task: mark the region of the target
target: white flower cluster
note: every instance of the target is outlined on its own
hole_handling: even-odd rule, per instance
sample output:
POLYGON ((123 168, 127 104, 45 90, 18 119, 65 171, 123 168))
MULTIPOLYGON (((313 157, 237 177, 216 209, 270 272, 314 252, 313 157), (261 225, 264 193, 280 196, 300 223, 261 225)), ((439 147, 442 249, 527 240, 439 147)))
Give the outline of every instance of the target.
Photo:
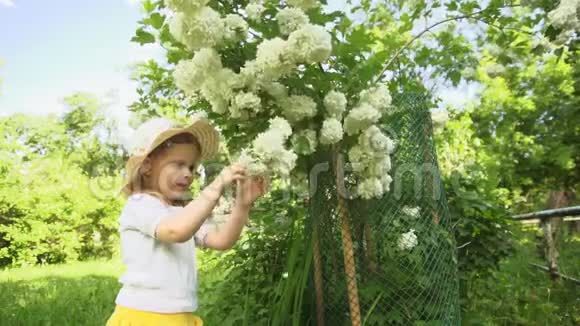
POLYGON ((499 77, 503 74, 505 73, 506 69, 503 65, 499 64, 492 64, 485 66, 485 71, 487 75, 491 78, 494 78, 499 77))
POLYGON ((297 156, 293 151, 285 148, 285 144, 287 140, 292 134, 292 130, 290 124, 282 118, 271 118, 269 129, 257 136, 252 143, 252 147, 248 149, 243 150, 238 160, 238 164, 245 165, 250 176, 263 175, 271 175, 288 176, 290 172, 294 167, 296 162, 297 156))
MULTIPOLYGON (((297 70, 300 64, 321 62, 329 57, 332 48, 330 35, 323 27, 310 24, 307 16, 301 8, 312 8, 318 4, 314 1, 298 1, 291 3, 293 7, 280 10, 276 16, 282 35, 288 35, 287 39, 277 38, 262 41, 257 47, 256 58, 245 63, 239 74, 222 66, 221 60, 216 50, 224 44, 247 38, 248 25, 242 16, 231 14, 222 18, 219 13, 207 6, 208 0, 166 0, 167 6, 176 11, 170 23, 170 29, 175 38, 186 45, 191 50, 196 51, 192 59, 181 61, 176 67, 174 74, 176 85, 188 95, 192 96, 199 95, 210 103, 213 111, 220 114, 229 113, 230 117, 243 120, 253 117, 271 102, 262 100, 260 92, 263 91, 272 96, 276 105, 281 109, 283 116, 293 123, 315 116, 317 112, 317 103, 306 95, 293 95, 289 96, 285 86, 277 82, 281 78, 286 76, 297 70)), ((261 1, 250 1, 245 11, 248 19, 259 20, 264 9, 261 1)))
POLYGON ((405 215, 412 218, 418 218, 420 215, 420 207, 418 207, 404 206, 401 211, 405 215))
POLYGON ((391 162, 390 155, 394 150, 394 142, 384 134, 378 127, 373 125, 360 134, 358 139, 358 143, 349 150, 348 155, 349 161, 351 162, 353 171, 360 180, 357 189, 357 194, 364 199, 379 198, 385 193, 389 191, 392 178, 388 173, 391 169, 391 162))
POLYGON ((282 109, 283 114, 290 122, 294 123, 302 120, 308 118, 315 116, 317 112, 317 105, 315 101, 311 98, 307 96, 303 95, 292 95, 279 101, 279 104, 282 109))
POLYGON ((341 122, 335 118, 327 118, 323 123, 321 131, 320 139, 320 143, 326 145, 331 145, 336 143, 343 139, 343 130, 341 122))
POLYGON ((317 7, 319 4, 319 2, 315 0, 287 0, 287 3, 291 6, 300 8, 304 10, 308 10, 317 7))
POLYGON ((284 35, 288 35, 292 32, 309 23, 308 17, 303 10, 296 8, 284 8, 277 13, 276 18, 279 27, 280 33, 284 35))
POLYGON ((328 58, 332 50, 331 37, 329 33, 321 26, 309 24, 306 24, 290 34, 288 38, 288 47, 289 53, 296 63, 304 63, 309 64, 323 61, 328 58))
POLYGON ((245 7, 245 11, 248 18, 249 19, 256 22, 261 20, 261 16, 265 8, 261 3, 255 2, 251 2, 245 7))
POLYGON ((234 96, 229 107, 230 111, 231 117, 235 118, 239 118, 246 119, 253 113, 257 113, 260 108, 261 100, 256 94, 252 93, 244 92, 240 92, 234 96))
POLYGON ((367 128, 379 120, 383 113, 389 114, 392 113, 391 106, 391 96, 386 86, 380 85, 361 92, 359 105, 350 111, 344 121, 344 129, 348 135, 354 135, 367 128))
POLYGON ((212 105, 212 109, 217 113, 223 114, 229 109, 232 117, 241 118, 247 118, 259 111, 261 102, 259 97, 252 93, 238 93, 237 90, 243 88, 244 84, 239 75, 227 68, 223 68, 219 54, 214 49, 208 48, 203 48, 196 52, 193 58, 189 60, 183 60, 178 63, 174 72, 174 78, 177 86, 190 96, 199 93, 212 105))
POLYGON ((567 30, 580 30, 580 22, 578 14, 580 7, 580 0, 561 0, 559 5, 555 9, 548 13, 548 21, 556 27, 560 29, 567 30))
POLYGON ((199 10, 203 7, 206 6, 209 0, 166 0, 166 6, 171 9, 177 12, 193 13, 199 10))
POLYGON ((308 155, 314 152, 318 145, 331 145, 341 141, 345 134, 358 137, 358 143, 348 152, 354 171, 354 176, 360 181, 356 192, 362 197, 367 199, 380 197, 390 189, 391 154, 395 144, 375 125, 383 115, 391 113, 391 97, 385 85, 372 87, 359 93, 359 102, 348 112, 346 95, 336 90, 328 92, 323 100, 324 119, 319 131, 310 124, 309 129, 292 131, 290 124, 308 125, 307 120, 321 113, 315 100, 304 94, 293 94, 279 80, 296 72, 301 65, 323 62, 330 56, 332 49, 332 36, 321 26, 310 23, 305 11, 317 7, 319 3, 313 0, 287 0, 288 8, 281 9, 275 16, 281 36, 263 40, 257 46, 255 59, 245 62, 239 73, 223 66, 218 50, 226 44, 248 38, 248 21, 260 21, 265 9, 262 0, 251 0, 240 15, 232 14, 222 17, 218 12, 207 6, 208 0, 166 0, 167 6, 175 11, 169 26, 173 36, 194 52, 193 59, 179 61, 175 69, 174 78, 177 86, 189 96, 198 96, 208 101, 214 112, 236 119, 242 120, 251 118, 273 105, 276 113, 282 117, 270 120, 270 129, 256 137, 249 148, 242 151, 238 162, 247 165, 250 175, 272 175, 287 176, 296 164, 297 154, 308 155), (291 139, 292 151, 284 145, 291 139))
POLYGON ((326 145, 331 145, 336 143, 343 139, 344 130, 341 123, 343 114, 346 109, 347 101, 346 96, 342 93, 334 90, 327 93, 323 100, 325 111, 326 120, 323 121, 320 137, 320 143, 326 145))
POLYGON ((382 112, 390 108, 391 108, 392 99, 390 93, 385 85, 381 85, 373 87, 367 90, 363 90, 360 94, 360 102, 367 103, 382 112))
POLYGON ((408 232, 401 234, 401 235, 398 241, 398 246, 400 250, 410 250, 414 248, 418 243, 418 239, 414 229, 410 229, 408 232))
POLYGON ((230 214, 233 207, 233 201, 231 197, 229 196, 221 196, 217 204, 212 211, 212 217, 217 217, 229 214, 229 212, 230 214))
POLYGON ((299 154, 304 155, 308 155, 316 151, 317 143, 317 135, 315 130, 310 129, 306 129, 298 132, 293 135, 291 139, 294 151, 299 154))
POLYGON ((347 101, 346 97, 343 93, 336 91, 331 91, 324 97, 324 105, 328 116, 334 118, 341 119, 343 114, 346 109, 347 101))
POLYGON ((219 13, 207 6, 203 6, 197 9, 187 9, 190 11, 177 11, 170 21, 169 25, 171 34, 180 42, 184 44, 191 50, 197 50, 207 47, 218 47, 228 42, 235 42, 245 38, 248 31, 248 26, 245 20, 241 16, 234 14, 228 15, 222 19, 219 13))
POLYGON ((296 68, 296 64, 292 61, 289 55, 287 41, 280 38, 274 38, 269 40, 265 40, 257 46, 256 60, 246 62, 241 71, 241 75, 243 76, 245 83, 249 85, 253 88, 260 85, 266 85, 277 80, 282 77, 292 72, 296 68))
POLYGON ((431 118, 433 125, 433 129, 438 130, 443 129, 445 125, 449 120, 449 114, 447 110, 443 109, 444 110, 432 111, 431 114, 431 118))

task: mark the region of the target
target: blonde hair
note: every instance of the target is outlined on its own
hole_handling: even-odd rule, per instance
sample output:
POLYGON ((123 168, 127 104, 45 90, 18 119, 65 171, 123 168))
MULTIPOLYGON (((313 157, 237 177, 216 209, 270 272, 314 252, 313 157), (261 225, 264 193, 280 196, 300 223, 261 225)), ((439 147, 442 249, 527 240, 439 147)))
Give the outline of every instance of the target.
MULTIPOLYGON (((153 196, 168 204, 176 204, 180 206, 184 206, 191 200, 182 200, 170 202, 168 200, 164 195, 157 191, 144 188, 144 177, 141 171, 141 165, 139 168, 135 169, 132 176, 130 176, 128 187, 129 191, 124 194, 128 197, 133 194, 140 193, 148 194, 153 196)), ((201 152, 201 147, 197 139, 191 133, 181 133, 167 139, 149 153, 147 157, 150 158, 156 157, 162 154, 168 149, 177 144, 191 144, 195 146, 200 154, 201 152)))

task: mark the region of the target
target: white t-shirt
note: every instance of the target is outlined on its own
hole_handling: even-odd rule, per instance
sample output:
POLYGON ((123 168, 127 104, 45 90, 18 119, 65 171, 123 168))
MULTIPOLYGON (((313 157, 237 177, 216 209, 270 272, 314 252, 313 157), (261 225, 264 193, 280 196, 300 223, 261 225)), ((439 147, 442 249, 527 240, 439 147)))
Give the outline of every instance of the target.
POLYGON ((154 238, 156 227, 162 219, 170 217, 183 208, 176 206, 169 206, 154 196, 142 193, 130 195, 119 219, 122 260, 126 267, 126 273, 121 276, 120 281, 123 285, 116 299, 116 304, 129 308, 152 312, 165 313, 194 312, 197 308, 197 274, 195 248, 197 244, 203 243, 204 238, 213 226, 210 222, 204 223, 193 238, 183 243, 164 243, 154 238))

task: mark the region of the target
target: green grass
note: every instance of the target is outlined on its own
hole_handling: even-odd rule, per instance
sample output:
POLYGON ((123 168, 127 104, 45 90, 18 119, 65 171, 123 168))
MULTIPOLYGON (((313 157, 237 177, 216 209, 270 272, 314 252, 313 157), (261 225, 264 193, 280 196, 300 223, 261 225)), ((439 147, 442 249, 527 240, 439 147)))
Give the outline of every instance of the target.
MULTIPOLYGON (((0 325, 14 326, 23 325, 104 325, 114 308, 114 299, 121 285, 117 281, 123 270, 122 264, 118 260, 105 261, 81 262, 63 265, 27 267, 0 271, 0 325)), ((580 325, 580 287, 565 281, 553 283, 545 272, 528 266, 528 262, 542 263, 535 246, 537 241, 532 231, 513 235, 518 239, 517 254, 502 262, 500 269, 489 278, 475 279, 470 286, 470 305, 463 315, 463 325, 580 325)), ((204 252, 200 252, 200 314, 208 322, 216 318, 206 315, 210 312, 223 316, 227 314, 223 309, 225 305, 212 287, 216 282, 225 282, 219 257, 210 260, 204 252)), ((562 240, 560 261, 563 271, 576 278, 580 277, 580 236, 569 235, 562 240)), ((244 313, 255 313, 250 306, 244 313)), ((241 301, 239 309, 245 310, 241 301)))
POLYGON ((27 267, 0 271, 0 325, 14 326, 25 325, 104 325, 114 308, 114 299, 120 287, 117 279, 124 269, 119 261, 95 261, 93 262, 81 262, 63 265, 27 267))

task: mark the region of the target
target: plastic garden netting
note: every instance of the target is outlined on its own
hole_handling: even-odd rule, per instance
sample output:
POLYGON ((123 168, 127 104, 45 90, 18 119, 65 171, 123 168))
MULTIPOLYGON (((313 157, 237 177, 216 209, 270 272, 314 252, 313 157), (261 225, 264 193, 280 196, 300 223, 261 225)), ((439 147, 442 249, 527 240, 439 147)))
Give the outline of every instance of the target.
POLYGON ((425 101, 421 97, 405 96, 393 99, 398 111, 382 123, 382 128, 396 143, 396 148, 391 157, 392 163, 391 175, 393 179, 390 191, 382 199, 366 200, 350 197, 355 182, 347 164, 343 164, 345 156, 339 147, 313 156, 310 168, 309 232, 313 238, 313 260, 310 284, 311 301, 316 315, 311 317, 313 323, 319 325, 458 325, 460 321, 456 251, 449 218, 447 203, 440 177, 433 141, 431 116, 425 101))

